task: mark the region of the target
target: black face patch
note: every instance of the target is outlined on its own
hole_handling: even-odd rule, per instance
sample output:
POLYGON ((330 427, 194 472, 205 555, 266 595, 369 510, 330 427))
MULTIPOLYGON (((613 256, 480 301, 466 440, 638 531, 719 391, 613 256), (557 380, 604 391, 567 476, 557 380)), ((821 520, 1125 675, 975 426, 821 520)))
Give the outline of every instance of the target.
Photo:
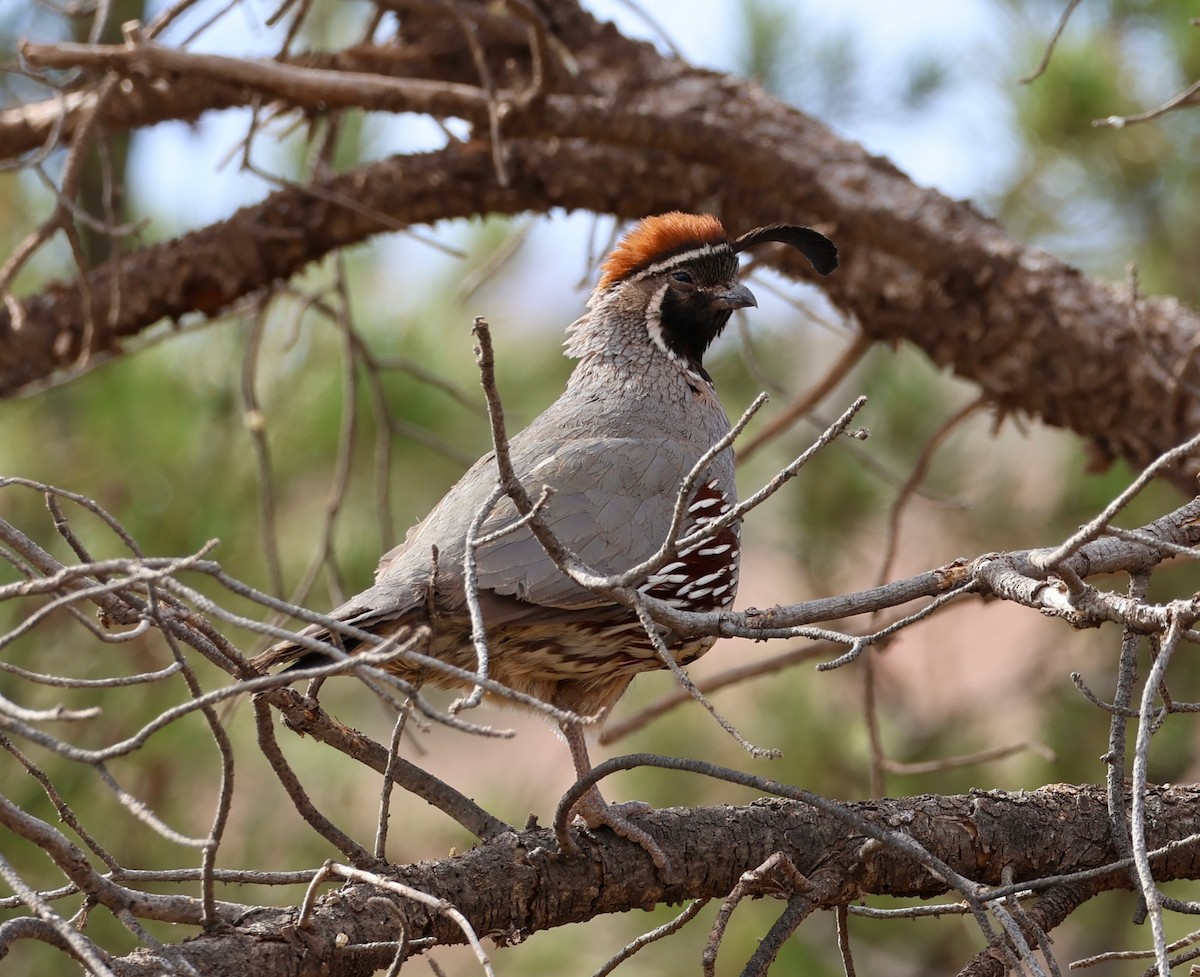
POLYGON ((703 353, 724 328, 732 313, 731 309, 714 307, 711 292, 693 288, 683 289, 668 287, 662 302, 660 317, 662 339, 668 350, 685 361, 707 380, 712 380, 702 365, 703 353))
POLYGON ((703 356, 708 347, 724 329, 732 313, 732 308, 719 307, 717 296, 728 288, 735 278, 738 266, 737 259, 731 253, 725 252, 693 259, 679 264, 663 273, 667 285, 659 312, 662 340, 668 350, 684 361, 702 377, 711 382, 711 378, 702 365, 703 356))

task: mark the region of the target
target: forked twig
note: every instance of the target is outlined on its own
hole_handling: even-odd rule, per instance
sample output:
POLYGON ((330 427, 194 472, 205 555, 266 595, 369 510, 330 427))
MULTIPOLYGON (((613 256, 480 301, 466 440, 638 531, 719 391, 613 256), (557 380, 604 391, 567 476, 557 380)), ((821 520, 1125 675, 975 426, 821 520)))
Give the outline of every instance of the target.
POLYGON ((769 893, 788 896, 811 891, 813 887, 812 883, 800 873, 788 856, 782 852, 775 852, 757 867, 742 874, 737 883, 723 901, 711 928, 702 956, 702 973, 707 977, 714 977, 716 960, 728 924, 737 905, 749 896, 756 896, 769 893))
POLYGON ((1037 551, 1030 554, 1030 561, 1037 568, 1044 571, 1055 569, 1083 546, 1101 536, 1113 518, 1133 500, 1160 472, 1169 467, 1176 461, 1187 456, 1200 447, 1200 434, 1162 454, 1142 471, 1137 478, 1096 516, 1060 545, 1052 549, 1037 551))

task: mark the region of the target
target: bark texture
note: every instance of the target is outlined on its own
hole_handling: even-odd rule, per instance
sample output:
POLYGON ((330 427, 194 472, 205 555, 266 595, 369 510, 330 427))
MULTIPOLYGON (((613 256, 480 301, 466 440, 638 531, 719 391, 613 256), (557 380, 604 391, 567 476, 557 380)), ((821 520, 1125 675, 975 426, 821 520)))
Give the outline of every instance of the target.
MULTIPOLYGON (((194 313, 212 315, 336 250, 389 230, 471 215, 580 208, 629 218, 677 207, 718 212, 732 229, 789 219, 812 223, 838 241, 843 267, 823 286, 874 340, 915 343, 934 361, 976 384, 998 413, 1021 412, 1088 437, 1103 458, 1120 457, 1140 467, 1200 427, 1195 337, 1200 316, 1171 299, 1131 300, 1124 290, 1085 276, 1050 254, 1024 247, 968 204, 917 186, 890 164, 749 83, 692 67, 591 18, 570 0, 544 0, 535 11, 542 29, 543 85, 533 86, 524 23, 480 9, 477 29, 497 87, 491 113, 462 30, 439 6, 403 3, 405 43, 294 56, 281 75, 278 61, 236 72, 226 62, 147 46, 25 48, 30 63, 118 75, 126 84, 89 103, 89 92, 0 115, 0 154, 10 158, 53 136, 69 136, 91 110, 105 126, 134 128, 263 99, 311 113, 336 107, 458 115, 476 123, 477 138, 430 154, 387 159, 279 192, 223 222, 156 246, 130 251, 119 262, 23 298, 19 330, 10 310, 0 313, 0 393, 9 394, 92 357, 118 354, 121 342, 162 320, 194 313), (494 122, 507 181, 499 181, 488 121, 494 122)), ((765 257, 798 279, 812 273, 781 250, 765 257)), ((1197 466, 1192 458, 1175 469, 1182 486, 1197 466)))
MULTIPOLYGON (((868 894, 930 898, 947 893, 947 885, 910 857, 866 837, 842 821, 797 802, 767 799, 746 806, 661 810, 648 813, 641 823, 653 832, 684 876, 668 883, 659 878, 646 851, 605 831, 592 836, 576 834, 582 854, 574 859, 556 856, 553 834, 543 829, 514 833, 456 857, 393 868, 386 876, 441 899, 461 911, 479 934, 502 946, 521 941, 541 930, 652 904, 726 895, 742 875, 782 851, 805 876, 834 874, 845 881, 824 907, 846 903, 868 894)), ((1000 886, 1006 868, 1017 883, 1099 868, 1120 859, 1112 844, 1103 787, 1054 785, 1030 792, 982 791, 960 796, 923 796, 856 803, 846 807, 873 825, 901 832, 942 857, 956 872, 987 886, 1000 886)), ((234 925, 163 951, 140 950, 119 961, 120 977, 149 977, 160 972, 162 952, 186 961, 205 977, 248 973, 357 977, 389 965, 394 949, 354 949, 365 944, 398 939, 401 920, 409 941, 431 937, 439 944, 464 942, 455 922, 409 900, 393 897, 369 884, 354 883, 323 897, 306 928, 297 928, 295 909, 255 909, 234 925)), ((1200 832, 1200 787, 1153 788, 1148 796, 1149 846, 1158 848, 1200 832)), ((1200 875, 1200 849, 1186 844, 1154 859, 1159 881, 1200 875)), ((1115 870, 1087 881, 1087 894, 1131 886, 1129 871, 1115 870)))

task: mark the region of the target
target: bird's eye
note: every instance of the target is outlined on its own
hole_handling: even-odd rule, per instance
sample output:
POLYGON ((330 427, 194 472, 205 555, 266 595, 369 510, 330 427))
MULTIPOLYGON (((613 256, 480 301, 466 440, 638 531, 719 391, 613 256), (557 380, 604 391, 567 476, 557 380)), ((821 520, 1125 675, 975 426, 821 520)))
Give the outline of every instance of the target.
POLYGON ((672 278, 676 281, 688 284, 693 284, 693 277, 688 271, 678 271, 672 274, 672 278))

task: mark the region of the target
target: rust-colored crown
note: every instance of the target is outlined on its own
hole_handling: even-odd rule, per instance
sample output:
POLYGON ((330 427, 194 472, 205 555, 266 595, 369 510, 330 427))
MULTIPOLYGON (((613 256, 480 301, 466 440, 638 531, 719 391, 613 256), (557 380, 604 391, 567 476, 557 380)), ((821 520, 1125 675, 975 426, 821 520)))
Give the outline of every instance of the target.
POLYGON ((603 264, 599 287, 604 288, 672 255, 682 253, 708 245, 728 243, 728 236, 720 221, 710 214, 692 214, 674 211, 643 219, 624 237, 603 264))

